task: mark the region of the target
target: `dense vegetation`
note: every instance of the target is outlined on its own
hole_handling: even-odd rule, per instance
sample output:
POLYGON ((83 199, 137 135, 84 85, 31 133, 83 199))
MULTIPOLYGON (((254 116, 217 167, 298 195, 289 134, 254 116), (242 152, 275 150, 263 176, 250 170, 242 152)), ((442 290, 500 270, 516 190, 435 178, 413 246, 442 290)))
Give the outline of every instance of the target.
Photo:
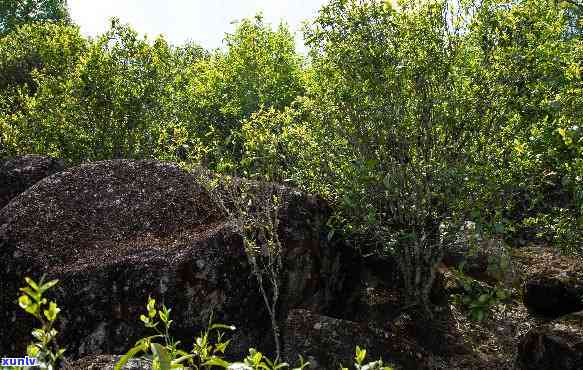
POLYGON ((330 236, 341 235, 365 252, 392 253, 397 259, 411 303, 426 307, 434 269, 451 234, 466 220, 476 221, 481 233, 498 234, 514 245, 534 239, 549 241, 567 251, 579 253, 583 245, 583 85, 583 7, 574 0, 501 0, 421 1, 331 0, 304 29, 308 56, 297 54, 293 35, 283 23, 274 29, 259 16, 239 22, 234 32, 225 36, 225 48, 210 51, 193 44, 171 45, 163 38, 147 39, 113 18, 110 30, 97 38, 86 38, 68 18, 62 2, 6 1, 0 7, 0 157, 38 152, 62 158, 71 164, 113 158, 156 158, 190 164, 199 163, 216 172, 287 183, 326 198, 334 206, 330 236))

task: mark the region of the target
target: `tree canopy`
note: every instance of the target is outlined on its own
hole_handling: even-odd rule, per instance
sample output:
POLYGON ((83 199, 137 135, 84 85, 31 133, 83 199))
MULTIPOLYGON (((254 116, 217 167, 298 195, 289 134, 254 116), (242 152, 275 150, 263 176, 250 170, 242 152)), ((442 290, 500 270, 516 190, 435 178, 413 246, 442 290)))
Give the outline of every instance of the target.
POLYGON ((59 21, 70 22, 66 0, 0 0, 0 36, 14 30, 19 26, 27 23, 47 21, 59 21))

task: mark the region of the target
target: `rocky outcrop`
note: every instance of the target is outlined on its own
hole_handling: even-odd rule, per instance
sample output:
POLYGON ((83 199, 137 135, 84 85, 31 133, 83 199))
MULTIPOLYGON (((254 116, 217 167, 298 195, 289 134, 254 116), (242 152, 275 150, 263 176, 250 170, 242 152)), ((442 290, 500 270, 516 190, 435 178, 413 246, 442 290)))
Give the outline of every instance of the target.
POLYGON ((583 314, 579 313, 565 316, 548 324, 542 325, 531 330, 527 334, 522 337, 518 346, 518 357, 524 369, 531 370, 546 370, 551 369, 574 370, 583 368, 583 314))
MULTIPOLYGON (((232 339, 231 352, 240 356, 251 346, 268 353, 272 345, 270 321, 250 268, 240 236, 233 231, 231 221, 215 204, 199 182, 195 172, 187 172, 172 164, 163 162, 114 160, 88 164, 66 170, 40 181, 0 211, 0 333, 10 333, 0 336, 0 353, 22 354, 33 326, 15 304, 24 276, 58 278, 61 282, 53 295, 63 309, 59 327, 60 341, 67 349, 68 356, 76 358, 86 354, 123 353, 140 337, 151 333, 144 329, 139 319, 149 294, 172 309, 173 334, 184 343, 192 343, 193 336, 206 326, 210 313, 214 312, 215 321, 236 325, 238 329, 232 339)), ((278 233, 283 244, 285 264, 281 302, 283 320, 291 308, 304 307, 321 314, 350 308, 354 286, 352 267, 357 268, 348 249, 331 247, 322 236, 322 227, 328 216, 328 207, 316 198, 285 188, 279 215, 280 221, 278 233)))
POLYGON ((36 155, 28 155, 4 161, 0 161, 0 209, 4 207, 9 201, 42 179, 55 173, 62 171, 64 168, 64 162, 58 159, 36 155))

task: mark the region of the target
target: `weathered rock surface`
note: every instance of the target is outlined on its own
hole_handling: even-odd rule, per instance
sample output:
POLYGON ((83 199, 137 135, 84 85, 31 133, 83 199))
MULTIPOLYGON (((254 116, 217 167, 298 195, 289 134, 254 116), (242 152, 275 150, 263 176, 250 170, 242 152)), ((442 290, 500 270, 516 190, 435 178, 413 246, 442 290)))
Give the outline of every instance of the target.
MULTIPOLYGON (((172 308, 173 334, 184 343, 192 343, 193 337, 205 326, 212 310, 216 321, 237 325, 231 348, 233 354, 244 354, 250 346, 268 352, 272 345, 268 315, 248 263, 241 239, 232 229, 230 221, 211 201, 194 174, 165 162, 116 160, 92 163, 69 169, 42 180, 10 203, 0 211, 0 343, 0 353, 21 354, 29 340, 32 324, 15 303, 24 276, 39 278, 42 274, 62 280, 54 295, 63 310, 60 322, 60 343, 66 347, 68 356, 75 358, 88 354, 123 353, 139 338, 151 333, 144 329, 139 319, 149 294, 172 308)), ((351 287, 355 283, 348 278, 351 258, 346 249, 332 247, 325 242, 321 227, 327 218, 327 208, 319 199, 285 188, 280 215, 279 234, 283 244, 285 259, 284 285, 281 300, 283 320, 288 310, 297 307, 309 308, 318 313, 328 313, 350 305, 351 287)))
POLYGON ((28 155, 4 161, 0 161, 0 209, 4 207, 9 201, 26 190, 40 180, 64 169, 64 164, 62 160, 38 155, 28 155))
POLYGON ((346 367, 352 366, 356 345, 367 349, 367 362, 382 359, 386 365, 391 365, 396 369, 416 369, 431 368, 424 365, 423 359, 427 357, 426 352, 414 342, 398 335, 390 330, 385 330, 366 323, 359 323, 316 314, 307 310, 299 309, 291 311, 286 321, 284 341, 286 358, 291 362, 298 353, 303 354, 304 358, 310 362, 310 369, 338 369, 341 363, 346 367))
MULTIPOLYGON (((90 355, 92 356, 87 356, 75 361, 68 363, 63 366, 63 370, 113 370, 117 362, 120 360, 121 356, 117 355, 90 355)), ((151 363, 146 360, 140 359, 130 359, 126 365, 121 369, 126 370, 151 370, 152 368, 151 363)))
POLYGON ((583 310, 583 273, 578 265, 567 270, 557 271, 546 270, 533 275, 528 278, 524 285, 524 289, 523 298, 525 306, 535 313, 546 316, 555 318, 570 313, 583 310))
POLYGON ((521 338, 518 348, 519 359, 524 369, 531 370, 546 370, 550 369, 573 370, 583 368, 583 313, 578 313, 565 316, 548 324, 542 325, 531 330, 521 338))

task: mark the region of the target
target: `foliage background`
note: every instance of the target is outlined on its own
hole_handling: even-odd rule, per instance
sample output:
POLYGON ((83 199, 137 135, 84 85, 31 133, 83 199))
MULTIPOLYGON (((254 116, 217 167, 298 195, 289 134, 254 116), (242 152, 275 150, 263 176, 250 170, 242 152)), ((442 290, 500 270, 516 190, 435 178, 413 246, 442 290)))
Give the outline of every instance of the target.
POLYGON ((425 275, 417 290, 425 289, 447 240, 440 226, 475 220, 481 233, 500 234, 517 246, 534 239, 552 242, 566 251, 580 253, 583 246, 583 181, 582 68, 583 52, 581 16, 583 9, 576 1, 492 0, 428 1, 331 0, 304 30, 309 56, 297 54, 293 36, 284 24, 273 27, 259 16, 239 22, 233 32, 225 35, 226 48, 208 51, 195 44, 171 45, 163 38, 148 40, 114 18, 108 32, 96 38, 85 38, 70 21, 63 1, 7 1, 0 3, 0 157, 34 153, 63 157, 70 164, 113 158, 150 158, 201 164, 217 172, 286 183, 325 197, 336 210, 330 222, 331 234, 340 233, 363 251, 398 255, 403 275, 425 275))

